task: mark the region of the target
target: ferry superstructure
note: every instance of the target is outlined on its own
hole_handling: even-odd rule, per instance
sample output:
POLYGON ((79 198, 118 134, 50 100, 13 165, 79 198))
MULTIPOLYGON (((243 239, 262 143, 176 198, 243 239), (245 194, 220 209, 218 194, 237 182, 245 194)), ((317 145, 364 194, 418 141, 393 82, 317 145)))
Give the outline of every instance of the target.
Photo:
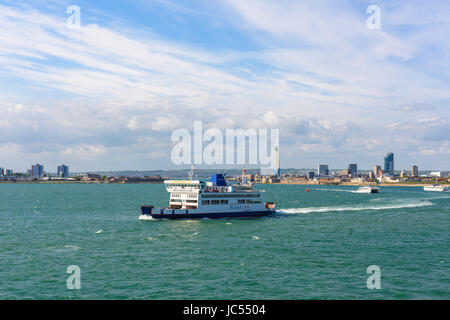
POLYGON ((242 217, 259 217, 268 215, 276 212, 276 202, 264 202, 264 191, 260 190, 253 190, 252 185, 244 180, 241 184, 228 185, 222 174, 214 174, 208 182, 197 180, 168 180, 164 181, 166 189, 170 194, 169 208, 155 208, 150 205, 145 205, 141 207, 141 215, 140 219, 187 219, 210 218, 215 219, 219 218, 242 217))

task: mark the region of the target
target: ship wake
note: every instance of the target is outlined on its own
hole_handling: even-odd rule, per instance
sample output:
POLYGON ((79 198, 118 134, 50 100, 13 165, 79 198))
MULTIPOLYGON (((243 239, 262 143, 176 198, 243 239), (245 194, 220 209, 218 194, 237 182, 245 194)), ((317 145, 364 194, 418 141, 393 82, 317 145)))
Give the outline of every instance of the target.
POLYGON ((317 188, 313 188, 315 189, 310 189, 310 190, 327 191, 340 192, 357 193, 368 193, 366 192, 357 190, 343 189, 331 189, 317 188))
POLYGON ((431 206, 434 204, 429 201, 424 201, 422 202, 412 203, 390 204, 374 206, 361 206, 357 207, 353 206, 346 206, 324 207, 318 207, 298 208, 281 209, 277 211, 281 214, 298 214, 319 213, 330 212, 353 211, 370 211, 389 210, 407 208, 411 208, 431 206))

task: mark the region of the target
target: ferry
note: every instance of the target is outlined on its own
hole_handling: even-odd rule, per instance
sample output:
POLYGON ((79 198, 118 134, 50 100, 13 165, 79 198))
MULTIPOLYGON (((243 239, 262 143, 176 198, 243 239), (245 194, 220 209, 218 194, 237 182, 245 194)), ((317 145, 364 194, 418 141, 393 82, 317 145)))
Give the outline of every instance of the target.
POLYGON ((448 187, 446 186, 441 185, 437 184, 435 184, 431 186, 424 186, 424 191, 430 191, 441 192, 445 192, 449 191, 448 187))
POLYGON ((229 185, 222 174, 214 174, 208 182, 197 180, 165 180, 164 182, 166 189, 170 194, 170 202, 168 208, 155 208, 151 205, 143 205, 141 208, 141 214, 140 219, 144 220, 149 219, 195 219, 208 218, 212 219, 225 218, 260 217, 269 215, 276 212, 276 202, 264 202, 264 190, 253 190, 252 184, 246 181, 243 173, 242 183, 229 185))
POLYGON ((374 186, 368 185, 369 186, 364 186, 360 187, 357 191, 359 193, 377 193, 379 192, 379 188, 374 186))

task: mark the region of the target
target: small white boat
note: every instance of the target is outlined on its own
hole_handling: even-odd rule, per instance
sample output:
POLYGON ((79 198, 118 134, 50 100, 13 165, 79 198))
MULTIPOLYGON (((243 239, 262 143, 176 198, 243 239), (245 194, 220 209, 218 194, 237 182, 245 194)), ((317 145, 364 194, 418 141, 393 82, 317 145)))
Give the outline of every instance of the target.
POLYGON ((431 186, 426 186, 424 187, 424 191, 429 191, 440 192, 444 192, 449 191, 448 187, 441 185, 435 184, 431 186))
POLYGON ((368 185, 370 186, 364 186, 360 187, 357 191, 359 193, 377 193, 379 192, 379 188, 374 186, 368 185))

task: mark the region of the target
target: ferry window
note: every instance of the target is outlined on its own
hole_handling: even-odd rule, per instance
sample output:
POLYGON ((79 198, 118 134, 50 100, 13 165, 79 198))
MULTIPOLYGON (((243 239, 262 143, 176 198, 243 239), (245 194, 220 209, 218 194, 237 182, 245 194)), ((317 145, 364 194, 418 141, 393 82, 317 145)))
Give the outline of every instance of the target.
POLYGON ((239 199, 238 202, 238 204, 244 204, 245 202, 245 200, 241 199, 239 199))
POLYGON ((252 203, 252 200, 246 200, 246 203, 252 203))
POLYGON ((220 204, 228 204, 228 200, 220 200, 220 204))
POLYGON ((208 200, 202 200, 202 204, 205 205, 209 205, 210 203, 210 201, 208 200))
POLYGON ((214 205, 215 205, 219 204, 219 200, 211 200, 211 204, 214 205))
POLYGON ((175 202, 182 202, 182 200, 180 199, 173 199, 170 201, 175 202))
POLYGON ((186 200, 187 203, 197 203, 197 200, 186 200))

